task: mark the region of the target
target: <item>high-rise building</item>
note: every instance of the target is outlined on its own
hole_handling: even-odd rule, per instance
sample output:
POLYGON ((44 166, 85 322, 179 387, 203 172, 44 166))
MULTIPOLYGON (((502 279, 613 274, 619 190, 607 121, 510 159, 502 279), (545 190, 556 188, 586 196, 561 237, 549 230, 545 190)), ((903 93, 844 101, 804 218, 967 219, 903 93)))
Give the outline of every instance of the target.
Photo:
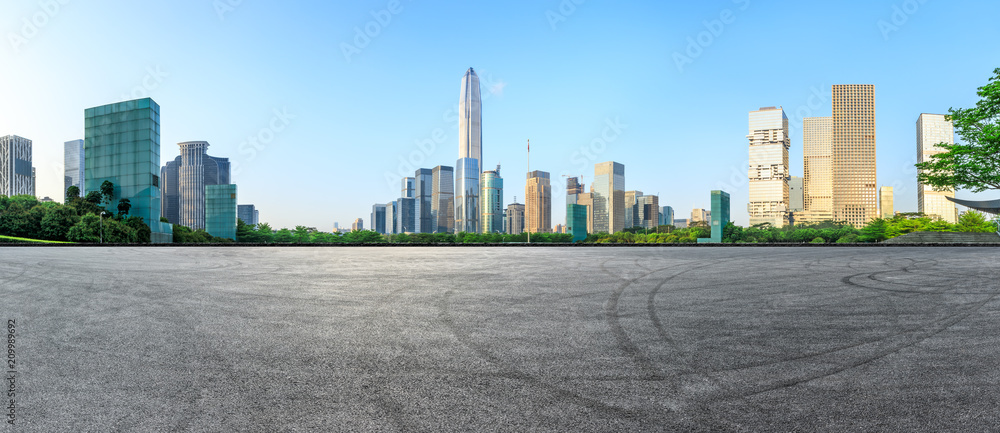
POLYGON ((363 218, 357 218, 352 225, 352 231, 360 231, 364 230, 363 222, 363 218))
POLYGON ((876 179, 876 125, 874 85, 834 85, 832 93, 833 109, 833 144, 832 148, 833 186, 833 219, 839 221, 845 221, 857 228, 864 227, 877 216, 876 179))
POLYGON ((712 209, 710 215, 711 237, 707 239, 703 238, 697 240, 700 243, 718 243, 722 242, 723 233, 724 229, 730 221, 730 195, 724 191, 716 190, 712 190, 711 195, 712 209))
POLYGON ((660 215, 659 214, 660 210, 659 205, 658 196, 654 195, 644 195, 637 198, 635 222, 636 226, 642 227, 648 229, 656 229, 659 224, 660 215))
POLYGON ((454 171, 452 167, 444 166, 439 165, 432 170, 433 186, 431 216, 434 233, 454 233, 454 216, 455 209, 454 198, 454 171))
POLYGON ((804 166, 803 189, 803 213, 796 215, 796 223, 816 223, 833 219, 833 118, 829 117, 803 118, 803 144, 804 166))
POLYGON ((401 197, 406 198, 415 198, 415 177, 404 177, 401 181, 401 197))
POLYGON ((396 201, 396 210, 395 214, 396 220, 396 233, 414 233, 415 215, 415 198, 409 197, 402 197, 396 201))
POLYGON ((31 171, 31 190, 30 195, 35 196, 37 196, 36 191, 36 168, 32 166, 31 171))
POLYGON ((624 193, 625 213, 625 219, 624 228, 632 228, 640 225, 639 220, 639 211, 637 207, 637 199, 643 195, 642 191, 627 191, 624 193))
POLYGON ((382 234, 386 233, 385 227, 386 211, 386 204, 375 204, 372 208, 372 212, 370 217, 371 229, 376 232, 382 234))
POLYGON ((710 221, 711 217, 711 212, 704 209, 696 208, 692 210, 690 218, 690 222, 710 221))
POLYGON ((593 232, 602 232, 613 233, 621 231, 625 228, 625 190, 624 185, 625 170, 624 165, 613 161, 595 164, 595 180, 592 186, 593 202, 593 232))
POLYGON ((674 225, 674 212, 672 206, 662 206, 660 212, 660 220, 659 225, 674 225))
POLYGON ((479 200, 480 188, 479 184, 482 168, 482 125, 480 83, 478 77, 473 69, 469 68, 463 77, 460 95, 459 112, 459 158, 456 163, 455 172, 455 232, 478 233, 480 228, 480 205, 479 200))
POLYGON ((586 231, 588 233, 595 233, 594 228, 594 194, 589 192, 576 195, 576 203, 585 207, 587 212, 586 231))
POLYGON ((481 214, 480 218, 482 233, 502 233, 505 215, 503 205, 503 180, 500 174, 500 164, 495 170, 487 171, 482 172, 482 177, 481 181, 482 189, 480 197, 481 199, 481 214))
MULTIPOLYGON (((114 199, 129 199, 131 206, 129 215, 141 217, 151 230, 151 243, 172 243, 172 225, 160 222, 161 210, 161 200, 159 176, 160 148, 160 107, 151 98, 145 98, 85 109, 85 170, 84 175, 85 191, 99 191, 102 183, 107 180, 115 184, 114 199)), ((235 222, 235 204, 233 204, 233 214, 235 222)))
POLYGON ((506 233, 514 235, 520 234, 525 231, 525 204, 513 203, 507 206, 504 225, 506 233))
POLYGON ((415 218, 414 228, 416 233, 434 233, 434 228, 432 225, 432 204, 433 186, 432 169, 421 168, 416 170, 414 178, 415 218))
POLYGON ((578 242, 584 240, 588 235, 587 229, 588 223, 587 219, 588 217, 587 206, 579 204, 569 203, 571 204, 567 204, 567 233, 572 234, 573 238, 572 242, 578 242))
POLYGON ((397 233, 396 229, 397 213, 397 201, 393 201, 385 204, 385 210, 384 225, 386 234, 393 234, 397 233))
POLYGON ((567 197, 567 204, 575 204, 577 200, 577 195, 584 193, 584 184, 580 182, 580 177, 567 177, 567 187, 566 191, 567 197))
MULTIPOLYGON (((941 143, 954 144, 954 124, 948 120, 945 115, 924 113, 919 116, 917 123, 917 162, 925 162, 930 160, 933 155, 944 152, 943 148, 936 146, 941 143)), ((956 223, 958 218, 956 205, 946 197, 955 198, 954 188, 940 191, 935 191, 933 187, 918 182, 917 188, 918 194, 918 211, 932 217, 936 217, 951 223, 956 223)))
POLYGON ((235 240, 238 214, 237 209, 237 186, 233 184, 226 184, 222 185, 205 185, 204 199, 205 203, 205 231, 215 237, 226 238, 235 240))
POLYGON ((258 216, 258 211, 256 210, 254 205, 251 204, 247 205, 237 205, 237 217, 241 220, 246 224, 256 227, 259 223, 258 216))
POLYGON ((788 120, 782 107, 764 107, 749 113, 749 131, 746 137, 749 141, 749 201, 748 205, 749 221, 751 226, 768 222, 773 227, 783 227, 789 223, 789 160, 788 153, 790 146, 788 120))
POLYGON ((791 176, 788 183, 789 187, 789 212, 802 212, 804 208, 803 181, 803 177, 791 176))
POLYGON ((879 216, 885 219, 889 219, 894 216, 893 187, 889 186, 882 186, 879 190, 879 216))
POLYGON ((213 157, 207 154, 208 143, 201 141, 178 143, 182 154, 168 162, 160 169, 161 203, 161 216, 166 218, 172 224, 181 224, 195 229, 204 227, 204 187, 208 185, 222 185, 231 183, 231 165, 228 158, 213 157), (187 202, 191 204, 190 215, 195 221, 182 222, 181 216, 182 210, 181 204, 182 196, 187 197, 187 202), (188 177, 182 179, 181 173, 187 173, 188 177), (189 165, 185 166, 184 160, 190 161, 189 165), (199 185, 198 173, 201 173, 201 180, 199 185))
POLYGON ((63 194, 71 186, 76 186, 80 191, 80 197, 87 195, 83 190, 84 184, 83 179, 85 158, 84 160, 84 140, 72 140, 64 143, 64 183, 63 194))
POLYGON ((13 135, 0 137, 0 196, 33 195, 32 162, 32 140, 13 135))
POLYGON ((552 231, 551 216, 551 187, 549 173, 537 170, 528 173, 526 187, 525 191, 526 195, 526 229, 529 233, 549 233, 552 231))

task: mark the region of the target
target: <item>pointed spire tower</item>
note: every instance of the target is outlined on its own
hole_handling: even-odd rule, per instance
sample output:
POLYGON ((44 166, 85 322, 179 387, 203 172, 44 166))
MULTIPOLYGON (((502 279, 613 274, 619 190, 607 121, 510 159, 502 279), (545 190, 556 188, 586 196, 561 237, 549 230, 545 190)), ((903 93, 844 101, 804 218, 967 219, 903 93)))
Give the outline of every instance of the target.
POLYGON ((462 78, 459 108, 459 158, 456 163, 455 172, 455 232, 479 233, 479 204, 482 151, 482 133, 481 98, 479 77, 475 73, 474 69, 470 67, 462 78))

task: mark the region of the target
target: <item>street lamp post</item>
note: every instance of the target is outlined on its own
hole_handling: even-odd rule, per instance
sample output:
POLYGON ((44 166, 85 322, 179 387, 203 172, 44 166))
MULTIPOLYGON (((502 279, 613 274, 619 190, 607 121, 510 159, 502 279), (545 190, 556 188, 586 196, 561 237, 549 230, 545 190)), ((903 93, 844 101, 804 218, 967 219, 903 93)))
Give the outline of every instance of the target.
POLYGON ((103 211, 102 211, 100 215, 101 228, 100 237, 100 242, 103 243, 103 216, 107 213, 103 211))

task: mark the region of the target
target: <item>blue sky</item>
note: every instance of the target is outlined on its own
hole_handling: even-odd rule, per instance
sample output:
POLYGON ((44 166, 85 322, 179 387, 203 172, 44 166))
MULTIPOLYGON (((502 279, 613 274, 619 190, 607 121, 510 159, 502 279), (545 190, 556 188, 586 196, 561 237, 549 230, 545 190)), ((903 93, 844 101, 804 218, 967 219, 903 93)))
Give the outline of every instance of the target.
POLYGON ((502 166, 506 202, 523 201, 526 139, 532 142, 531 169, 551 171, 554 183, 553 224, 565 221, 562 175, 583 175, 586 185, 593 180, 593 163, 614 160, 626 165, 626 189, 657 194, 683 218, 695 207, 709 207, 709 190, 722 188, 732 194, 734 221, 746 225, 747 112, 766 106, 783 106, 792 122, 791 171, 802 174, 801 116, 829 116, 831 84, 872 84, 876 85, 878 184, 896 187, 896 210, 916 210, 915 123, 920 112, 945 113, 949 107, 969 107, 977 100, 975 93, 1000 65, 1000 26, 994 24, 1000 5, 994 1, 886 0, 826 2, 767 2, 752 0, 690 2, 547 0, 493 2, 357 1, 352 2, 220 0, 156 2, 47 0, 0 3, 0 66, 0 132, 33 139, 39 195, 62 198, 62 142, 83 137, 83 109, 148 94, 162 106, 161 158, 164 162, 178 156, 178 141, 207 140, 210 155, 232 158, 240 202, 257 204, 262 219, 276 227, 311 226, 327 231, 361 216, 367 226, 372 203, 395 200, 401 171, 456 163, 458 146, 456 110, 462 73, 471 65, 483 81, 483 167, 502 166))

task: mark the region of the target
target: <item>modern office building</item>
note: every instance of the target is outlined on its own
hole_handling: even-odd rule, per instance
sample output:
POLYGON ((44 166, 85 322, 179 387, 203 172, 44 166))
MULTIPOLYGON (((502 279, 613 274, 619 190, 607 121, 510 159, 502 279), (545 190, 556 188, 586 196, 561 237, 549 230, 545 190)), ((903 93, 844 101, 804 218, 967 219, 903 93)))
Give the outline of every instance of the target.
POLYGON ((72 140, 64 143, 64 181, 63 194, 71 186, 76 186, 80 191, 80 196, 83 197, 87 194, 83 191, 84 184, 83 179, 85 159, 84 155, 84 140, 72 140))
POLYGON ((711 199, 712 207, 710 224, 711 230, 711 237, 706 239, 704 238, 698 239, 698 243, 718 243, 722 242, 724 228, 730 223, 730 195, 724 191, 716 190, 711 191, 711 199))
POLYGON ((817 223, 833 219, 833 118, 829 117, 803 118, 803 156, 804 160, 803 195, 803 211, 795 216, 797 224, 806 223, 817 223))
POLYGON ((397 201, 393 201, 385 204, 385 213, 384 220, 385 234, 393 234, 397 233, 396 231, 397 209, 397 201))
POLYGON ((689 219, 675 219, 674 222, 674 227, 679 229, 684 228, 688 228, 689 223, 689 219))
POLYGON ((857 228, 862 228, 877 216, 876 177, 876 123, 874 85, 834 85, 832 90, 833 112, 832 156, 833 178, 833 220, 845 221, 857 228))
POLYGON ((482 169, 482 126, 480 84, 478 77, 473 69, 469 68, 463 77, 460 95, 459 112, 459 158, 456 163, 455 172, 455 232, 480 233, 480 210, 479 195, 481 191, 479 183, 482 169))
POLYGON ((181 154, 164 165, 160 171, 161 199, 161 216, 166 218, 172 224, 184 225, 195 229, 204 228, 204 187, 208 185, 223 185, 231 183, 231 164, 228 158, 214 157, 206 153, 209 143, 202 141, 178 143, 181 154), (189 204, 187 217, 192 220, 182 219, 182 201, 189 204))
POLYGON ((525 204, 520 204, 515 202, 507 206, 506 211, 504 227, 506 233, 514 235, 523 233, 525 229, 525 204))
POLYGON ((432 208, 433 182, 432 169, 421 168, 416 170, 414 178, 415 218, 414 228, 416 233, 434 233, 434 228, 432 225, 432 208))
POLYGON ((357 218, 352 225, 352 231, 360 231, 364 230, 363 219, 361 218, 357 218))
POLYGON ((500 164, 495 170, 483 171, 481 181, 482 189, 480 197, 481 207, 481 213, 480 218, 482 233, 503 233, 504 220, 505 214, 503 204, 503 180, 500 174, 500 164))
POLYGON ((711 212, 704 209, 696 208, 692 210, 690 218, 690 222, 710 221, 711 217, 711 212))
POLYGON ((637 199, 643 195, 642 191, 627 191, 624 193, 625 213, 625 219, 624 228, 631 228, 639 225, 639 211, 637 208, 637 199))
POLYGON ((789 187, 789 212, 800 212, 804 211, 803 179, 802 177, 795 176, 791 176, 788 183, 789 187))
MULTIPOLYGON (((923 113, 919 117, 917 123, 917 162, 925 162, 930 160, 933 155, 944 152, 946 150, 936 145, 941 143, 954 144, 954 125, 944 115, 923 113)), ((937 191, 931 186, 922 184, 918 181, 917 187, 918 197, 918 211, 933 218, 935 217, 951 223, 956 223, 958 218, 957 209, 955 203, 949 201, 948 197, 954 198, 956 192, 952 189, 937 191)))
POLYGON ((749 221, 750 226, 767 223, 775 227, 783 227, 789 223, 789 158, 788 154, 790 146, 788 119, 781 107, 764 107, 749 113, 749 131, 746 137, 749 141, 749 201, 748 205, 749 221))
POLYGON ((254 205, 251 204, 247 205, 237 205, 237 214, 238 218, 244 222, 244 223, 255 227, 259 224, 259 220, 258 216, 259 214, 254 205))
POLYGON ((406 198, 415 198, 415 177, 404 177, 401 181, 401 197, 406 198))
POLYGON ((439 165, 432 170, 432 199, 431 216, 434 233, 454 233, 454 216, 455 209, 454 198, 454 171, 452 167, 439 165))
POLYGON ((614 233, 625 229, 625 170, 624 165, 613 161, 595 164, 595 180, 592 186, 593 202, 593 233, 601 232, 614 233))
POLYGON ((225 184, 223 185, 206 185, 204 194, 205 208, 205 229, 207 233, 215 237, 226 238, 235 240, 238 214, 237 209, 237 186, 233 184, 225 184))
POLYGON ((571 204, 567 204, 567 233, 572 234, 574 243, 584 240, 588 235, 587 229, 588 223, 587 219, 588 217, 587 206, 579 204, 569 203, 571 204))
POLYGON ((584 193, 584 184, 580 182, 580 177, 568 177, 567 182, 566 189, 567 199, 566 204, 576 204, 578 195, 584 193))
POLYGON ((552 229, 551 212, 551 187, 549 173, 537 170, 528 173, 525 192, 526 196, 526 230, 530 233, 551 233, 552 229))
POLYGON ((32 159, 32 140, 13 135, 0 137, 0 196, 29 195, 34 195, 34 189, 32 159))
MULTIPOLYGON (((172 243, 172 225, 160 222, 161 202, 159 171, 160 153, 160 107, 151 98, 145 98, 85 109, 85 170, 84 175, 85 191, 99 191, 102 183, 110 180, 115 186, 114 203, 120 199, 129 199, 131 206, 130 215, 141 217, 151 228, 151 243, 172 243)), ((235 222, 235 203, 233 203, 233 216, 235 222)))
POLYGON ((647 229, 656 229, 659 224, 660 216, 659 214, 660 210, 658 196, 654 195, 644 195, 637 198, 635 220, 635 225, 647 229))
POLYGON ((879 217, 886 219, 891 219, 894 215, 894 206, 893 187, 889 186, 882 186, 879 190, 879 217))
POLYGON ((381 234, 385 234, 386 232, 385 228, 386 208, 386 204, 373 204, 370 220, 371 225, 370 229, 381 234))
POLYGON ((404 197, 396 200, 396 210, 395 214, 396 220, 396 233, 414 233, 415 227, 415 198, 409 197, 404 197))
POLYGON ((585 193, 577 194, 575 203, 584 206, 587 212, 587 216, 586 233, 596 233, 594 230, 594 202, 594 193, 585 193))
POLYGON ((663 206, 660 210, 660 220, 659 225, 674 225, 674 212, 672 206, 663 206))

